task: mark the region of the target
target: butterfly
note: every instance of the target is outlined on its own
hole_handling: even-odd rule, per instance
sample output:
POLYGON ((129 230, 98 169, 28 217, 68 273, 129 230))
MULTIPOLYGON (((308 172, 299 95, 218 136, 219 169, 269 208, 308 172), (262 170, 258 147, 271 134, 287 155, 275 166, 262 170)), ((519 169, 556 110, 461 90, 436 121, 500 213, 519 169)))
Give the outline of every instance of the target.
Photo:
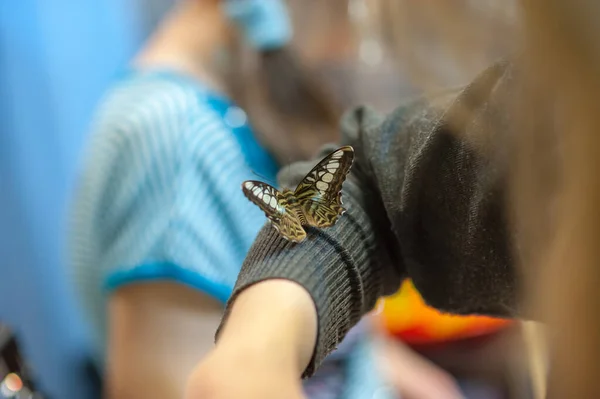
POLYGON ((346 210, 342 207, 341 188, 352 165, 354 157, 354 149, 350 146, 344 146, 329 154, 322 160, 303 178, 294 191, 286 188, 281 191, 263 182, 251 180, 242 183, 242 191, 246 197, 263 211, 273 226, 283 237, 289 241, 297 243, 304 241, 307 235, 303 226, 311 226, 320 228, 331 227, 346 210))

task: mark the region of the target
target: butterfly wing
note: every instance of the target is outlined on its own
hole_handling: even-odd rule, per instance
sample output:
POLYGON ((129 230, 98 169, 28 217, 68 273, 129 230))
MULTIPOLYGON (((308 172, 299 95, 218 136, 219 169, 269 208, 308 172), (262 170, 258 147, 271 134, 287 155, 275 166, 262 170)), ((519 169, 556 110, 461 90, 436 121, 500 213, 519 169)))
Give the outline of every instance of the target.
POLYGON ((300 203, 308 224, 319 228, 332 226, 336 222, 338 218, 346 210, 342 207, 341 190, 342 186, 352 165, 354 157, 354 152, 352 147, 348 146, 344 146, 333 152, 326 157, 320 162, 308 173, 295 190, 294 194, 300 203))
POLYGON ((247 198, 265 212, 265 214, 277 231, 286 239, 293 242, 302 242, 307 235, 300 222, 285 207, 280 204, 281 193, 273 187, 265 183, 258 181, 245 181, 242 185, 242 191, 247 198))
POLYGON ((269 219, 276 218, 280 218, 280 214, 284 211, 278 202, 279 191, 268 184, 258 181, 249 180, 244 182, 242 185, 242 191, 247 198, 265 212, 265 214, 269 219))

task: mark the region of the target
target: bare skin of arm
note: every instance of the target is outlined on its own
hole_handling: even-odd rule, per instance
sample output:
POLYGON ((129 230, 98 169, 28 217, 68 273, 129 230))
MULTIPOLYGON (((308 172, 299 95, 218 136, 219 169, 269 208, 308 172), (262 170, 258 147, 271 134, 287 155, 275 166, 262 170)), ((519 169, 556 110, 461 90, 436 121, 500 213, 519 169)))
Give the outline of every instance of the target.
POLYGON ((200 359, 212 349, 214 340, 214 332, 221 318, 222 305, 215 300, 183 285, 165 282, 151 282, 127 286, 117 290, 111 297, 109 304, 109 330, 105 394, 108 399, 135 398, 182 398, 188 376, 200 359))
MULTIPOLYGON (((250 287, 240 294, 233 306, 217 345, 192 373, 185 399, 225 399, 243 397, 247 398, 276 399, 282 398, 303 399, 299 378, 309 362, 316 342, 317 314, 311 297, 304 288, 293 282, 285 280, 268 280, 250 287)), ((446 373, 400 343, 393 342, 380 331, 373 331, 379 344, 377 352, 384 376, 393 389, 412 399, 434 398, 439 399, 453 399, 462 397, 453 379, 446 373)))

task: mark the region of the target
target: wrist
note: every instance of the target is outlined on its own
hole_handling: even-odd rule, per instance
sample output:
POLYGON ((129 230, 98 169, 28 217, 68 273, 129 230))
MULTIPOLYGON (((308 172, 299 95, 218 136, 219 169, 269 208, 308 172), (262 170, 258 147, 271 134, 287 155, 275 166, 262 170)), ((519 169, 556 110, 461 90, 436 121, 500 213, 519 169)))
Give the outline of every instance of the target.
POLYGON ((304 371, 312 356, 317 336, 317 314, 314 303, 309 293, 303 287, 291 281, 279 279, 260 282, 245 289, 235 298, 228 316, 218 338, 217 351, 234 357, 240 362, 246 362, 250 365, 259 364, 282 371, 288 370, 299 375, 304 371))

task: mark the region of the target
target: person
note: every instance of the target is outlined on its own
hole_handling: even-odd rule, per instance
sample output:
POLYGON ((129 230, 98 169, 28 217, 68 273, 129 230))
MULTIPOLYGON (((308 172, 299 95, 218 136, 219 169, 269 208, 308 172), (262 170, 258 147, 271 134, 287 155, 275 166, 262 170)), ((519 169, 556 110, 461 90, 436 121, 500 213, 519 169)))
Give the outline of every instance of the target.
MULTIPOLYGON (((70 255, 76 287, 89 324, 96 354, 95 361, 103 372, 107 398, 146 398, 183 397, 186 379, 196 363, 213 347, 213 334, 246 253, 263 222, 263 214, 241 195, 240 181, 258 176, 273 181, 280 166, 290 161, 308 158, 323 142, 336 140, 338 114, 336 105, 287 47, 293 33, 284 4, 278 0, 186 0, 175 6, 133 62, 133 66, 112 87, 98 110, 73 204, 70 238, 70 255)), ((369 398, 380 383, 374 371, 361 379, 371 388, 347 389, 344 378, 346 364, 361 347, 366 335, 358 328, 332 356, 320 373, 302 387, 311 398, 369 398)))
MULTIPOLYGON (((507 64, 499 63, 486 71, 464 90, 447 92, 435 100, 420 100, 401 107, 385 120, 367 108, 360 108, 344 116, 342 144, 354 146, 355 162, 342 190, 346 212, 333 227, 321 230, 307 229, 308 239, 299 245, 290 244, 270 226, 264 226, 249 252, 228 305, 224 323, 219 331, 217 346, 198 367, 190 382, 188 397, 301 398, 298 376, 311 376, 329 352, 336 347, 352 325, 374 306, 378 298, 396 291, 404 277, 410 275, 416 287, 429 304, 444 311, 460 314, 478 313, 509 317, 516 313, 515 278, 505 221, 506 214, 502 202, 502 170, 487 167, 483 137, 492 140, 503 126, 486 124, 486 118, 494 118, 496 110, 486 106, 489 97, 496 98, 511 80, 507 64), (464 103, 476 108, 476 123, 461 125, 459 117, 464 103), (224 387, 219 370, 227 370, 228 377, 243 378, 235 387, 224 387), (276 388, 266 383, 273 379, 280 381, 276 388), (489 128, 482 137, 481 125, 489 128), (488 234, 479 234, 484 227, 488 234)), ((312 164, 299 163, 282 176, 282 182, 292 185, 304 176, 312 164)))
MULTIPOLYGON (((299 375, 309 376, 349 329, 383 295, 393 293, 408 275, 428 303, 441 310, 458 314, 484 314, 508 317, 518 314, 515 272, 507 226, 508 214, 503 201, 506 188, 507 165, 494 148, 502 149, 502 132, 510 128, 501 117, 514 80, 511 65, 499 61, 464 89, 446 92, 434 99, 421 99, 401 107, 385 120, 369 109, 360 108, 344 117, 342 145, 353 145, 356 153, 355 164, 344 186, 344 201, 348 210, 333 227, 317 231, 308 228, 309 239, 300 245, 290 245, 269 226, 264 227, 250 252, 238 280, 216 348, 196 371, 198 376, 210 375, 212 382, 219 367, 242 368, 237 362, 244 352, 249 358, 256 349, 246 349, 246 345, 261 347, 260 367, 255 367, 248 378, 256 383, 243 389, 257 392, 256 397, 276 397, 260 384, 274 363, 279 364, 287 360, 287 368, 277 367, 277 375, 288 385, 279 389, 289 393, 286 397, 300 397, 292 381, 299 375), (249 321, 259 317, 262 323, 249 326, 249 321), (289 300, 276 300, 284 291, 289 300), (235 331, 246 331, 242 340, 235 331), (467 105, 469 119, 462 117, 467 105), (274 333, 280 338, 273 343, 274 333)), ((299 164, 282 180, 293 185, 307 172, 307 164, 299 164)), ((190 391, 203 390, 205 385, 192 379, 190 391)))

